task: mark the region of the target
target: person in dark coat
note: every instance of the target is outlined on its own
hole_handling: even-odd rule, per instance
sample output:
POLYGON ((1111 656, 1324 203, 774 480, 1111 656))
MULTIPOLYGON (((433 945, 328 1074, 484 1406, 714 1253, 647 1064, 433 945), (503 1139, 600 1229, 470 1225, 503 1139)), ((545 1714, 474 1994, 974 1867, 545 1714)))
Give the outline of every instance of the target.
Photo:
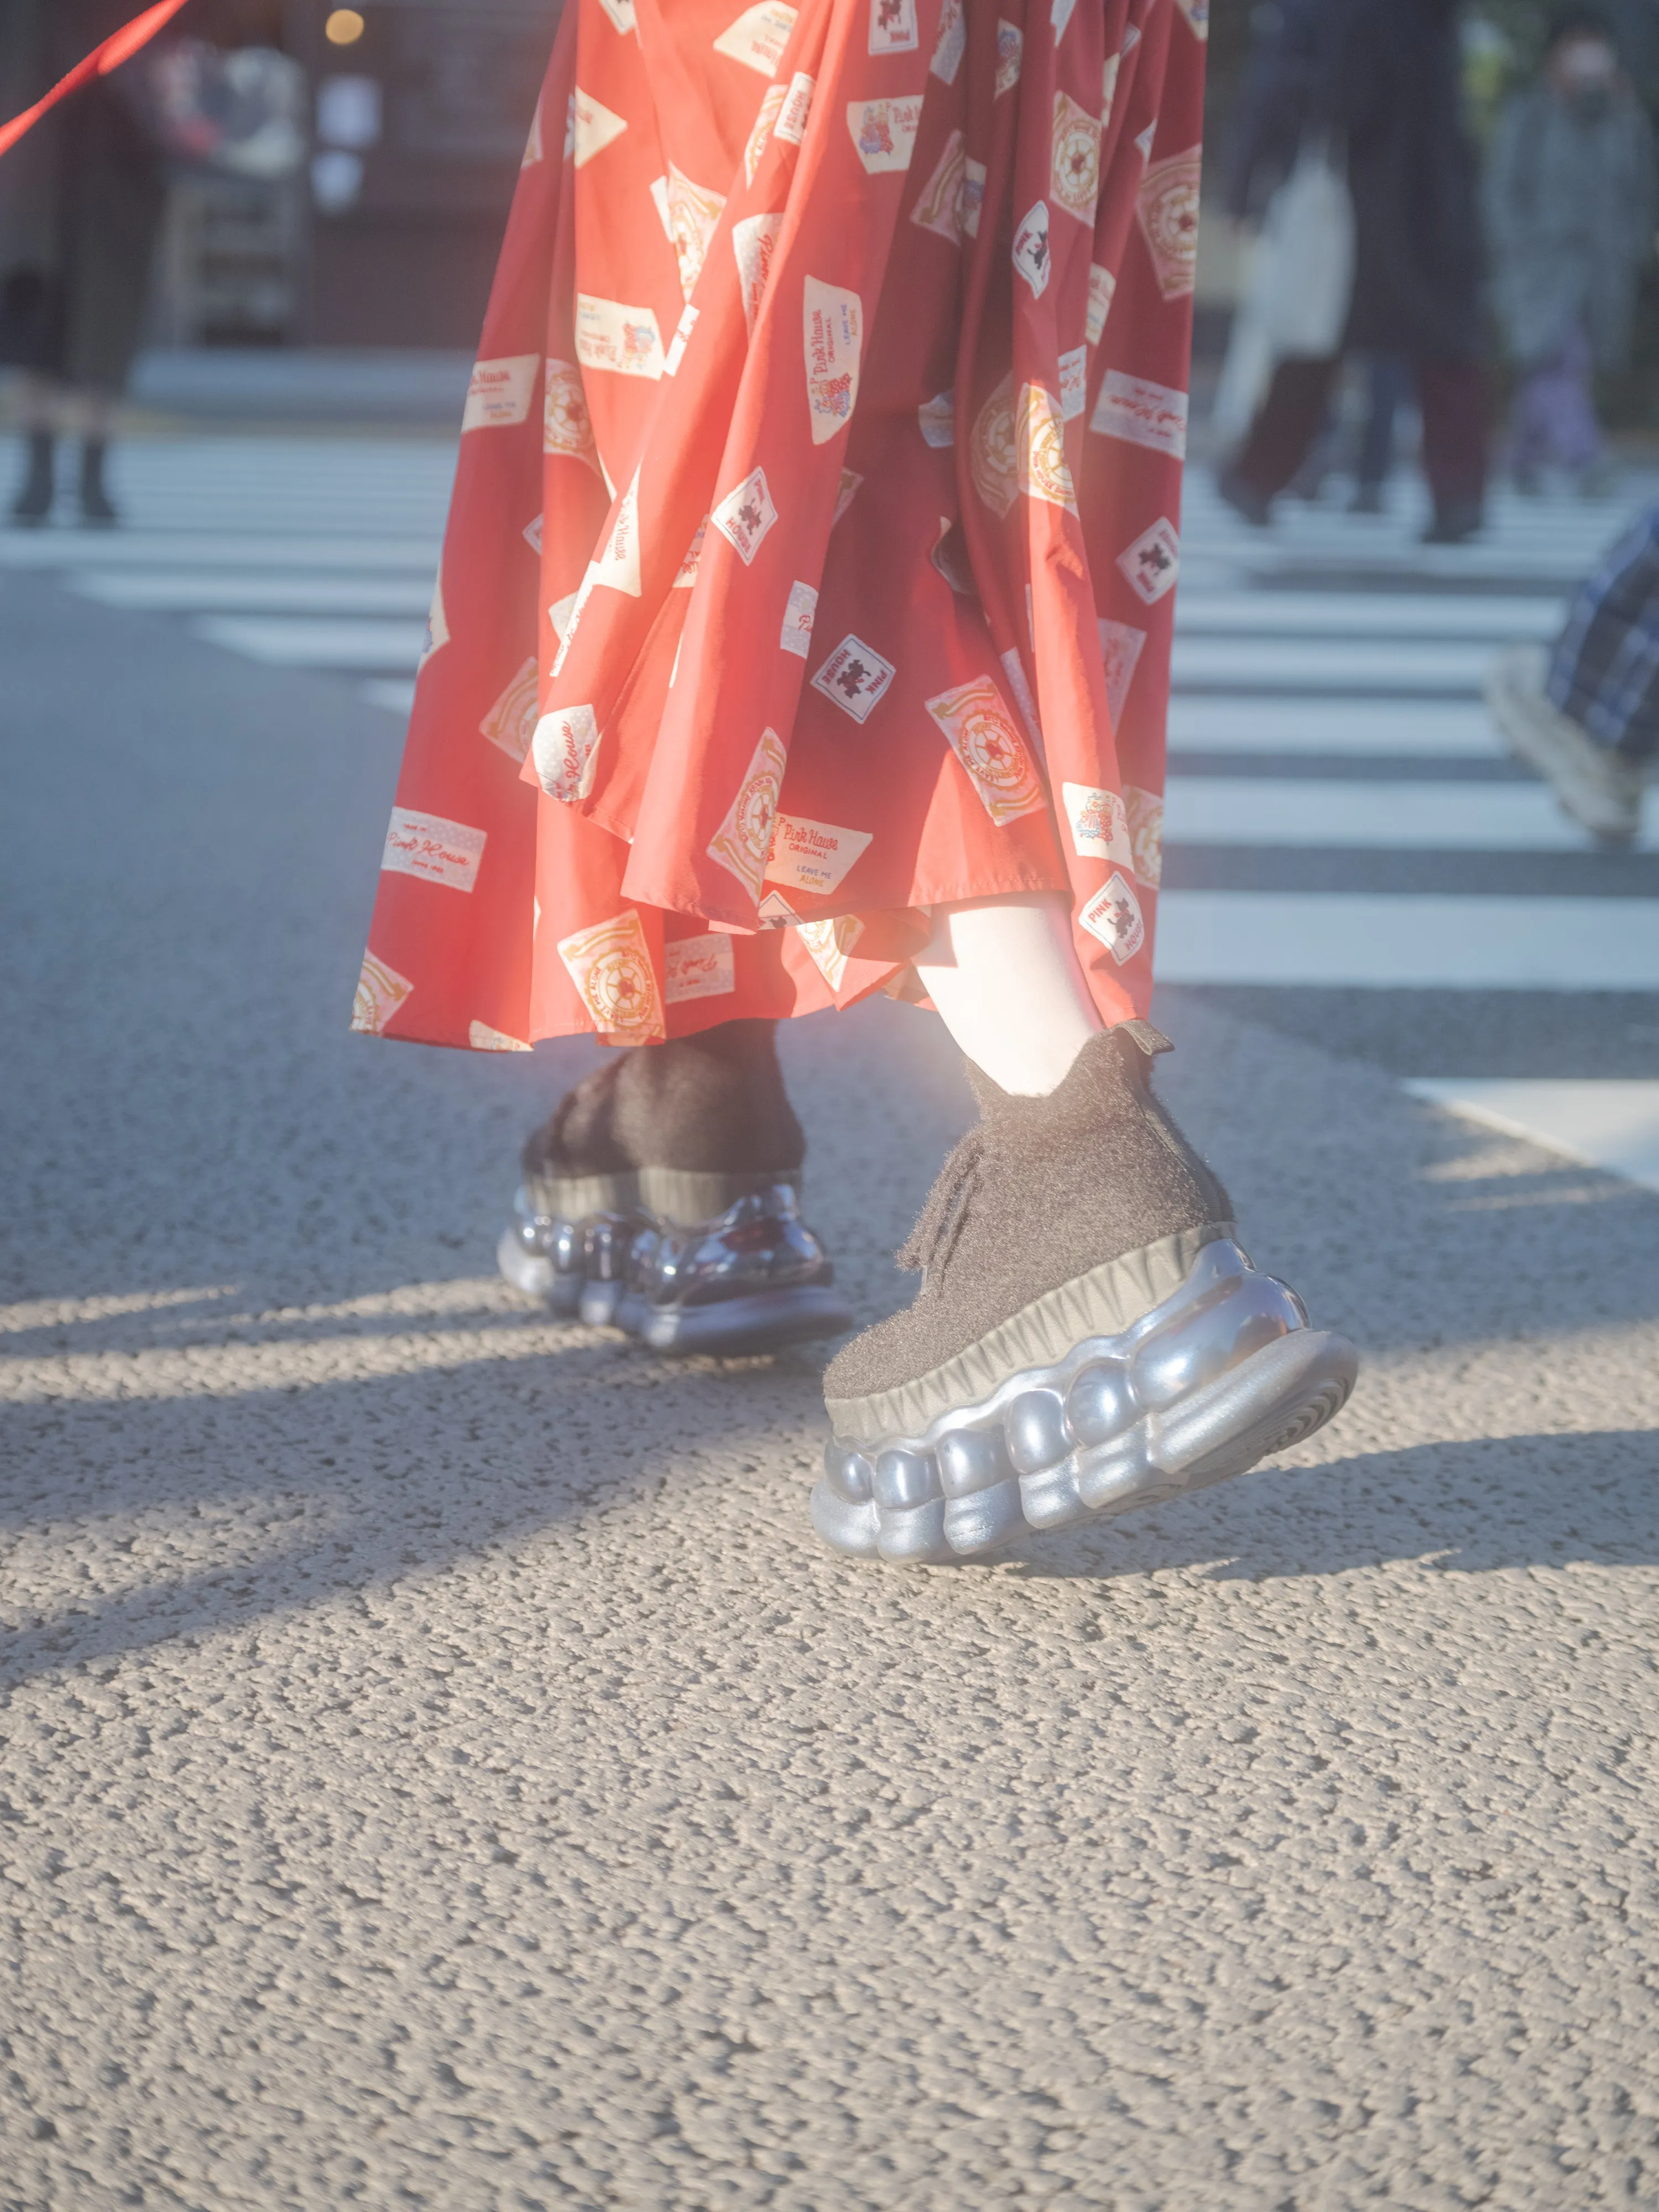
MULTIPOLYGON (((30 451, 24 483, 12 510, 15 521, 38 525, 50 515, 54 498, 54 447, 58 437, 77 428, 82 440, 79 492, 83 520, 107 526, 117 519, 104 480, 113 405, 124 391, 142 334, 152 260, 165 207, 164 162, 112 77, 94 80, 52 112, 0 162, 0 367, 24 371, 23 427, 30 451)), ((0 115, 21 112, 136 11, 127 0, 0 0, 0 115)))
MULTIPOLYGON (((1326 10, 1315 118, 1344 142, 1356 227, 1354 286, 1342 350, 1405 356, 1412 364, 1424 419, 1424 462, 1435 505, 1430 542, 1460 542, 1480 526, 1486 488, 1488 407, 1480 295, 1483 271, 1476 161, 1463 122, 1458 0, 1332 0, 1326 10)), ((1249 433, 1221 481, 1224 495, 1252 522, 1265 522, 1273 497, 1293 479, 1322 426, 1341 356, 1281 361, 1249 433)))

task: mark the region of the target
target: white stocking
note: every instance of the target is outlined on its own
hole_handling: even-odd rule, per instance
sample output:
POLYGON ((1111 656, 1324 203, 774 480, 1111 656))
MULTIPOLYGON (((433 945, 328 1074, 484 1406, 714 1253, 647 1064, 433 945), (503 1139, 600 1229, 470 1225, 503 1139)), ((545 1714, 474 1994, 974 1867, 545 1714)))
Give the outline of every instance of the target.
POLYGON ((1074 949, 1068 907, 1054 894, 1028 893, 934 909, 933 937, 914 963, 921 983, 964 1054, 1005 1091, 1024 1096, 1046 1096, 1062 1081, 1083 1046, 1104 1026, 1091 998, 1074 949))

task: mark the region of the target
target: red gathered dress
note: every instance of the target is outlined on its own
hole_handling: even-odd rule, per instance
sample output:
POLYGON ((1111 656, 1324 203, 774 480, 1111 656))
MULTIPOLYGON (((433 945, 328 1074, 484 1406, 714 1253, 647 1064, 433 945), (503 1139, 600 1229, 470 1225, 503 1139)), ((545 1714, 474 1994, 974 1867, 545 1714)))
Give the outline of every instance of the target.
POLYGON ((907 988, 935 905, 1035 890, 1070 898, 1079 956, 1109 1022, 1146 1012, 1151 986, 1199 186, 1206 0, 568 0, 531 134, 464 418, 458 477, 354 1020, 364 1030, 487 1050, 582 1030, 636 1044, 738 1017, 787 1016, 907 988))

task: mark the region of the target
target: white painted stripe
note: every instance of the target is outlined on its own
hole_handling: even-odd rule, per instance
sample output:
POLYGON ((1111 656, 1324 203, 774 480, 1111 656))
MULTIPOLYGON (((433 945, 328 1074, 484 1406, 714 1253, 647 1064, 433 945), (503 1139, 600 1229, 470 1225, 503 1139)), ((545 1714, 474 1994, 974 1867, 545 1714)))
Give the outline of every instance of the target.
POLYGON ((1428 640, 1387 642, 1303 639, 1186 636, 1177 633, 1173 649, 1174 684, 1250 684, 1281 691, 1373 690, 1395 693, 1456 690, 1478 694, 1492 661, 1494 647, 1428 640))
POLYGON ((193 632, 205 641, 268 665, 368 671, 412 668, 418 659, 424 637, 424 624, 411 622, 264 617, 206 617, 191 624, 193 632))
POLYGON ((1428 1078, 1408 1080, 1405 1087, 1412 1093, 1487 1126, 1518 1136, 1652 1189, 1659 1190, 1659 1081, 1626 1079, 1542 1079, 1428 1078))
POLYGON ((1177 636, 1262 636, 1446 639, 1487 642, 1553 640, 1565 619, 1565 604, 1556 596, 1478 595, 1387 592, 1190 590, 1183 587, 1177 602, 1177 636))
POLYGON ((1171 748, 1227 752, 1361 756, 1494 757, 1504 750, 1482 705, 1403 700, 1322 700, 1177 696, 1170 707, 1169 741, 1171 748))
POLYGON ((1157 965, 1162 981, 1195 984, 1650 990, 1659 988, 1659 899, 1170 891, 1160 900, 1157 965))
POLYGON ((398 615, 425 617, 432 588, 422 574, 383 576, 271 572, 258 569, 208 571, 149 569, 74 572, 66 579, 71 590, 102 604, 132 610, 177 612, 235 611, 328 615, 398 615))
POLYGON ((1176 776, 1170 780, 1166 795, 1165 837, 1170 843, 1212 847, 1302 847, 1404 850, 1554 852, 1595 850, 1590 836, 1563 817, 1548 787, 1536 782, 1377 781, 1176 776))
POLYGON ((435 573, 441 548, 441 532, 385 534, 320 533, 317 532, 258 533, 247 530, 159 532, 136 529, 116 532, 98 541, 94 553, 84 537, 52 532, 0 533, 0 568, 76 568, 87 565, 90 553, 100 570, 158 566, 285 568, 311 570, 378 569, 424 574, 428 579, 435 573))
POLYGON ((412 709, 416 687, 412 680, 393 679, 369 679, 358 685, 359 695, 368 702, 401 716, 407 716, 412 709))

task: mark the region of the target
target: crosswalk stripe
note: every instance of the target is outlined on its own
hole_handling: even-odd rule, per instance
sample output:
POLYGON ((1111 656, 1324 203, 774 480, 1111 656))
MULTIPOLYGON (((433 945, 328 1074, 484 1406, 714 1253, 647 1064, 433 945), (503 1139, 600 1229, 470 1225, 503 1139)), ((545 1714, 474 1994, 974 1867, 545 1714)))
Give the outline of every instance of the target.
POLYGON ((1659 988, 1659 898, 1544 897, 1393 894, 1171 891, 1160 902, 1158 961, 1160 980, 1178 984, 1644 991, 1659 988))
MULTIPOLYGON (((1647 989, 1659 985, 1659 873, 1649 898, 1640 851, 1608 883, 1618 896, 1583 894, 1598 864, 1585 836, 1561 816, 1546 787, 1501 765, 1504 750, 1480 696, 1492 656, 1510 641, 1547 642, 1559 629, 1568 594, 1659 477, 1632 477, 1620 503, 1494 497, 1488 532, 1462 549, 1422 547, 1422 501, 1413 493, 1382 518, 1351 518, 1333 503, 1282 502, 1272 532, 1249 529, 1195 471, 1185 499, 1170 738, 1166 841, 1201 881, 1229 881, 1224 853, 1244 854, 1249 890, 1183 890, 1177 874, 1160 902, 1159 972, 1171 982, 1467 988, 1647 989), (1297 881, 1342 881, 1342 854, 1363 854, 1364 890, 1301 891, 1297 881), (1525 895, 1528 854, 1574 895, 1525 895), (1456 891, 1461 853, 1484 890, 1456 891)), ((333 672, 388 717, 406 716, 458 450, 455 440, 295 435, 135 439, 117 450, 114 483, 129 520, 118 532, 0 530, 0 569, 62 570, 69 587, 111 608, 181 617, 198 638, 263 665, 333 672)))
POLYGON ((1405 1087, 1415 1095, 1499 1131, 1542 1143, 1573 1158, 1659 1191, 1659 1081, 1640 1079, 1564 1079, 1437 1078, 1410 1079, 1405 1087))
POLYGON ((1297 847, 1412 850, 1542 852, 1583 851, 1591 847, 1591 838, 1562 815, 1547 787, 1534 782, 1378 781, 1174 775, 1166 791, 1165 838, 1171 846, 1297 847))

